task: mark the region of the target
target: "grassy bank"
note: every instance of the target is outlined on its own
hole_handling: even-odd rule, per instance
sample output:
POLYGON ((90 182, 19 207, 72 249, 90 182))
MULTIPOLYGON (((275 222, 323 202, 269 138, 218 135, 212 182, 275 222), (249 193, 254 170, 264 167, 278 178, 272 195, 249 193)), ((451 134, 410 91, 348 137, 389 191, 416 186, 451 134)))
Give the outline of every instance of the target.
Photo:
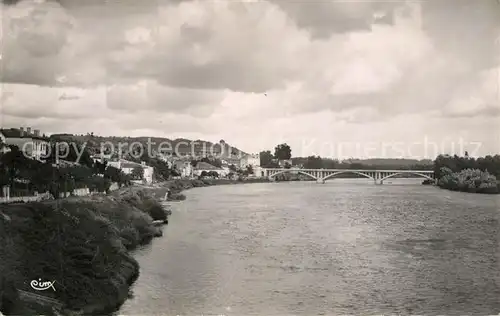
POLYGON ((465 169, 459 172, 453 172, 447 168, 441 168, 442 177, 439 178, 438 185, 441 188, 456 191, 472 193, 495 194, 500 194, 500 182, 496 179, 497 178, 486 171, 482 171, 478 169, 465 169))
POLYGON ((182 200, 186 198, 181 191, 196 187, 236 184, 269 182, 265 179, 251 179, 242 181, 222 179, 206 179, 202 180, 173 180, 164 182, 154 187, 136 186, 121 189, 107 196, 73 197, 61 200, 38 203, 0 205, 0 272, 0 311, 5 315, 31 315, 35 314, 54 315, 58 312, 65 314, 76 312, 88 315, 100 315, 112 313, 128 298, 129 288, 139 275, 139 266, 128 252, 140 245, 147 244, 156 236, 161 236, 161 229, 155 226, 153 221, 162 221, 167 222, 170 211, 163 208, 159 202, 167 192, 171 192, 170 200, 182 200), (32 304, 20 299, 17 290, 42 294, 62 302, 65 306, 64 310, 53 311, 51 307, 40 304, 32 304), (33 290, 30 285, 31 280, 55 281, 56 291, 48 290, 41 293, 33 290))
POLYGON ((167 220, 169 213, 151 196, 152 191, 142 188, 129 187, 118 191, 108 196, 97 196, 81 198, 73 198, 57 201, 0 206, 0 311, 5 315, 14 315, 53 314, 52 310, 40 304, 31 305, 19 299, 16 289, 45 295, 61 301, 68 309, 82 311, 86 314, 101 315, 115 310, 127 299, 129 287, 138 276, 139 267, 136 261, 129 255, 128 251, 148 242, 156 236, 161 236, 161 229, 153 225, 153 220, 167 220), (31 280, 47 281, 55 281, 55 291, 47 290, 42 292, 34 291, 30 285, 31 280))

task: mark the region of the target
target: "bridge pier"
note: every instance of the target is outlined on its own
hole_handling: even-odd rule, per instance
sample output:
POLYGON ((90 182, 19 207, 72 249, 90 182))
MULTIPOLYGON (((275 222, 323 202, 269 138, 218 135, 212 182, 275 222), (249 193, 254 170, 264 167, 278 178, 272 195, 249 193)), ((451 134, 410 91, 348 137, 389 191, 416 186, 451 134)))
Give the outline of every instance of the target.
POLYGON ((316 183, 324 184, 325 182, 326 181, 322 178, 318 178, 316 181, 316 183))

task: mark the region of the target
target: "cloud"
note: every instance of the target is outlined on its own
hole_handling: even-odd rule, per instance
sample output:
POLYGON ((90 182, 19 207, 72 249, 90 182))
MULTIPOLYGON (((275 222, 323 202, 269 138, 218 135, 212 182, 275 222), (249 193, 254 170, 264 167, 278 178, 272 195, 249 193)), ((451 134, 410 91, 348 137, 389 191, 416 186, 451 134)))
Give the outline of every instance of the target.
POLYGON ((301 1, 271 0, 278 5, 297 22, 298 26, 309 30, 314 37, 323 38, 327 38, 336 33, 342 33, 354 31, 369 31, 373 23, 391 25, 393 22, 393 10, 405 3, 402 1, 320 1, 313 2, 301 1))
MULTIPOLYGON (((494 80, 489 71, 499 66, 500 49, 494 44, 499 34, 499 12, 490 0, 481 0, 473 11, 465 1, 381 2, 359 1, 299 2, 275 0, 250 2, 236 1, 179 1, 153 0, 93 1, 61 0, 55 3, 26 0, 11 6, 2 6, 2 98, 0 110, 4 124, 17 124, 22 119, 52 131, 83 131, 87 129, 106 134, 177 134, 228 139, 228 134, 253 149, 291 134, 297 140, 297 130, 312 137, 307 128, 319 134, 321 125, 337 135, 357 134, 362 126, 380 129, 398 128, 415 115, 423 125, 432 117, 439 126, 451 126, 464 117, 484 122, 499 112, 491 88, 485 84, 494 80)), ((471 134, 481 135, 481 125, 470 124, 471 134)), ((381 132, 365 136, 387 137, 381 132)))
POLYGON ((468 82, 460 87, 455 95, 443 109, 442 114, 453 117, 466 117, 470 118, 478 116, 495 117, 500 116, 500 67, 496 67, 479 73, 473 80, 468 82))

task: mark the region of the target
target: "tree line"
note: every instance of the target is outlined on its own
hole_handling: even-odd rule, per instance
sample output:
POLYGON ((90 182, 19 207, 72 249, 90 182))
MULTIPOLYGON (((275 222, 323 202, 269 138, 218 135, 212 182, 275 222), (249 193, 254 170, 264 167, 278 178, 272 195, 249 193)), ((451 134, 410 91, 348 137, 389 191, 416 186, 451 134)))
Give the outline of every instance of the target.
POLYGON ((477 169, 482 171, 486 171, 490 174, 494 176, 498 179, 500 179, 500 155, 493 155, 495 156, 488 155, 484 157, 474 158, 465 156, 452 155, 454 156, 446 155, 439 155, 434 162, 434 170, 436 178, 441 178, 446 172, 443 171, 443 167, 447 168, 453 172, 459 172, 466 169, 477 169))
MULTIPOLYGON (((89 155, 89 160, 84 159, 80 164, 56 166, 56 159, 55 151, 43 162, 28 158, 24 154, 17 146, 8 146, 11 150, 0 155, 0 186, 9 185, 13 194, 20 193, 20 195, 30 195, 34 192, 49 192, 57 199, 60 192, 71 192, 75 189, 82 188, 89 188, 89 190, 99 192, 107 192, 114 181, 120 186, 130 184, 130 177, 118 169, 99 162, 93 162, 89 155)), ((69 155, 65 160, 69 162, 76 162, 78 157, 69 155)))
POLYGON ((289 168, 293 165, 301 168, 310 169, 357 169, 364 170, 374 169, 417 170, 433 170, 433 162, 416 162, 412 164, 399 162, 396 160, 393 162, 376 163, 367 163, 347 161, 340 161, 336 159, 322 157, 313 155, 306 157, 292 157, 292 151, 289 145, 285 143, 277 145, 274 149, 274 153, 269 150, 260 152, 260 166, 266 168, 278 168, 282 166, 285 168, 289 168), (286 161, 286 163, 280 165, 279 161, 286 161), (287 162, 291 160, 291 165, 287 162))

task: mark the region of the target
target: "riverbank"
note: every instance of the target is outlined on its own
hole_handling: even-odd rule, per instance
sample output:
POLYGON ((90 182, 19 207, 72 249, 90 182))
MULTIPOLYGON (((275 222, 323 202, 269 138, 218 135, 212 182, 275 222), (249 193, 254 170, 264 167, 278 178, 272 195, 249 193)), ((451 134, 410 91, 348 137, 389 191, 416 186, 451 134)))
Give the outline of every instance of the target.
POLYGON ((221 185, 270 182, 266 179, 231 180, 225 179, 214 179, 194 180, 179 179, 148 186, 139 185, 123 188, 105 196, 73 197, 36 203, 13 204, 0 206, 0 242, 5 245, 0 253, 0 311, 5 315, 25 315, 42 314, 47 315, 70 314, 99 315, 108 314, 117 310, 129 296, 129 288, 139 276, 139 264, 128 252, 142 245, 148 244, 153 238, 163 235, 158 223, 168 223, 168 216, 172 213, 160 204, 170 190, 170 201, 186 199, 181 192, 190 188, 221 185), (26 301, 20 298, 18 291, 35 292, 31 287, 30 282, 38 279, 55 281, 57 290, 53 292, 45 291, 42 295, 62 303, 63 310, 54 310, 53 305, 40 302, 26 301))
POLYGON ((46 315, 69 314, 70 310, 89 315, 103 315, 117 310, 128 297, 129 288, 139 275, 139 265, 129 252, 137 247, 148 243, 154 238, 162 235, 161 229, 153 221, 167 222, 170 211, 163 208, 151 188, 133 186, 118 190, 107 196, 78 197, 61 200, 0 206, 0 241, 3 245, 0 252, 0 311, 5 315, 25 315, 42 314, 46 315), (52 306, 38 302, 26 301, 20 298, 17 290, 43 295, 62 303, 63 310, 55 311, 52 306), (55 281, 55 290, 34 291, 29 282, 40 279, 44 281, 55 281))

